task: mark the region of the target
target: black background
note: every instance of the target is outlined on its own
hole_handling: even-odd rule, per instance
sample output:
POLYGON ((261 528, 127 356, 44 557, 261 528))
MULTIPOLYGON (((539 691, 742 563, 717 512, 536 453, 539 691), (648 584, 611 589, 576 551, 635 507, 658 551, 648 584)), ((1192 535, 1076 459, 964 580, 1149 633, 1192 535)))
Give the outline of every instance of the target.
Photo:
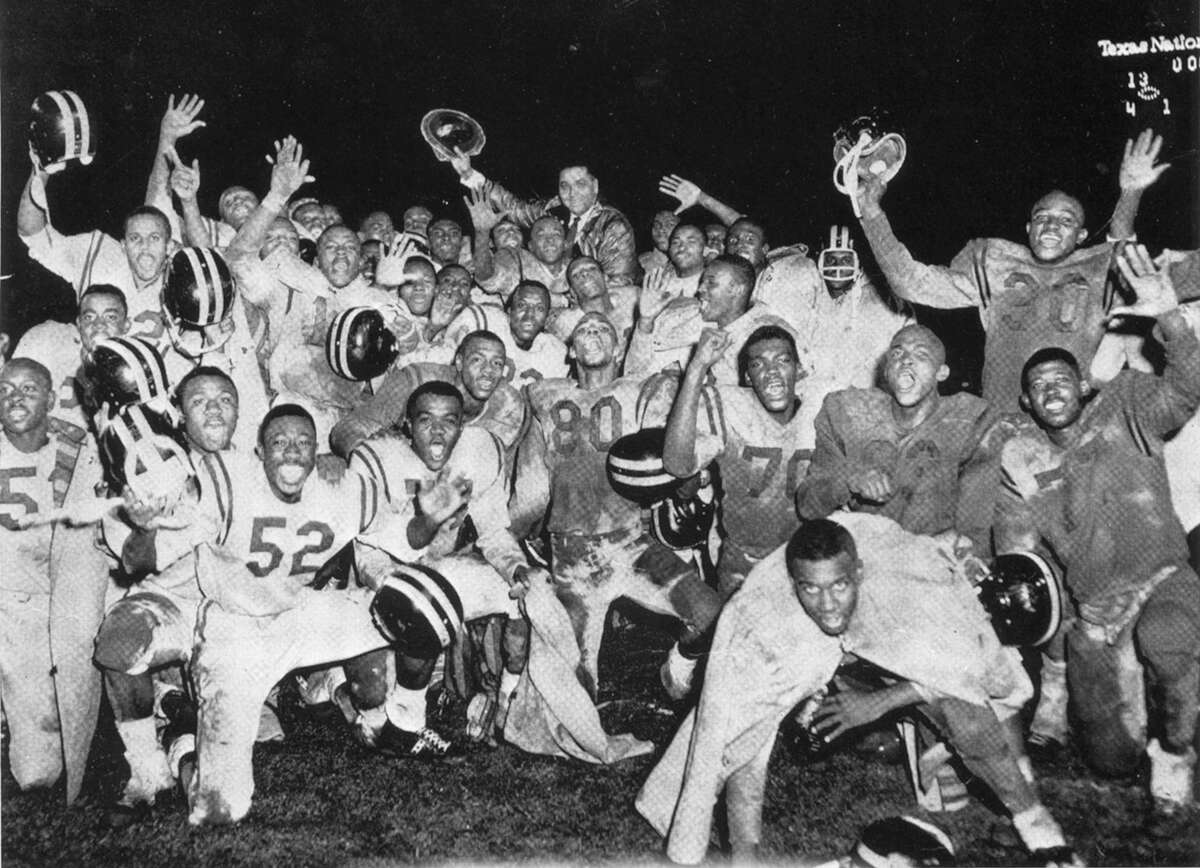
POLYGON ((263 192, 270 171, 262 156, 282 133, 300 137, 313 161, 313 194, 338 204, 351 223, 377 207, 396 215, 417 200, 465 221, 455 176, 434 158, 417 131, 420 117, 433 106, 459 107, 481 121, 489 141, 476 166, 520 193, 550 195, 560 165, 588 161, 600 179, 602 196, 627 212, 647 247, 650 216, 675 202, 656 192, 658 177, 676 171, 743 211, 766 218, 773 242, 819 245, 830 223, 853 220, 848 201, 832 187, 832 133, 840 123, 878 105, 907 137, 910 155, 886 202, 898 234, 921 261, 946 262, 973 236, 1021 237, 1029 205, 1047 188, 1062 187, 1084 200, 1094 232, 1111 214, 1123 139, 1149 123, 1166 135, 1164 157, 1175 164, 1144 200, 1138 230, 1150 247, 1198 247, 1196 74, 1170 75, 1167 55, 1103 60, 1095 42, 1198 33, 1194 0, 1130 3, 720 2, 661 0, 506 2, 149 3, 94 0, 86 3, 8 2, 2 11, 2 201, 5 317, 10 332, 71 307, 67 291, 26 260, 15 230, 16 207, 27 172, 25 128, 32 99, 47 88, 74 88, 98 118, 102 141, 94 164, 53 177, 49 194, 55 225, 68 232, 99 226, 119 235, 121 216, 140 202, 168 92, 203 95, 208 126, 180 143, 182 155, 202 162, 201 210, 213 215, 219 190, 236 182, 263 192), (1124 112, 1126 73, 1145 68, 1171 101, 1172 115, 1140 100, 1136 119, 1124 112))

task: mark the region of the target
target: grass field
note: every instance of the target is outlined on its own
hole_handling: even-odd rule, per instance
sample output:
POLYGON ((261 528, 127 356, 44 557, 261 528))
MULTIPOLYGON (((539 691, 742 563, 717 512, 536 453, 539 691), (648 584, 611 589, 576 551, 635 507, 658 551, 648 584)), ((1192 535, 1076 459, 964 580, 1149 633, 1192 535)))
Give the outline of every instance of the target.
MULTIPOLYGON (((316 719, 300 707, 293 691, 285 690, 281 717, 288 735, 284 743, 257 747, 255 754, 256 795, 251 815, 234 829, 188 829, 181 798, 156 806, 147 821, 116 831, 106 824, 106 806, 120 791, 125 770, 110 721, 101 726, 80 805, 67 809, 56 793, 19 794, 5 766, 0 840, 3 865, 287 866, 518 862, 556 864, 651 863, 664 861, 660 839, 632 808, 633 800, 654 759, 640 758, 607 768, 527 755, 509 746, 475 748, 465 763, 453 765, 386 760, 353 743, 344 727, 316 719)), ((831 857, 849 848, 862 825, 886 815, 917 812, 901 768, 873 763, 846 751, 802 767, 780 747, 773 758, 765 813, 764 856, 783 863, 831 857)), ((1092 865, 1200 865, 1200 828, 1178 840, 1154 840, 1143 831, 1144 783, 1117 785, 1092 777, 1071 753, 1039 771, 1042 794, 1082 856, 1092 865)), ((664 631, 639 619, 630 629, 610 630, 601 658, 602 717, 610 731, 631 731, 664 747, 684 709, 668 703, 657 684, 657 668, 672 640, 664 631)), ((955 841, 961 865, 1023 865, 1023 853, 992 838, 998 817, 974 800, 965 811, 933 818, 955 841)), ((450 707, 442 729, 461 732, 463 707, 450 707)))

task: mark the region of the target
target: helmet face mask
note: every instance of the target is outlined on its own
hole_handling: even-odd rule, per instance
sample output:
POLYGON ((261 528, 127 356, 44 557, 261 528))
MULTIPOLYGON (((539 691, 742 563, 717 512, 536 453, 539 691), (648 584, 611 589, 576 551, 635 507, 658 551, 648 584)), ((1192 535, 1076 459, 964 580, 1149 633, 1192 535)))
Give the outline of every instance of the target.
POLYGON ((231 272, 219 253, 209 248, 188 247, 177 251, 171 259, 162 292, 162 310, 167 329, 173 344, 184 355, 195 358, 220 349, 232 336, 234 329, 232 315, 235 287, 231 272))
POLYGON ((164 500, 167 512, 185 497, 196 474, 183 447, 177 426, 169 415, 144 404, 135 404, 121 408, 105 425, 99 436, 98 444, 106 481, 111 493, 118 494, 128 488, 138 501, 164 500))
POLYGON ((831 226, 828 244, 819 254, 818 267, 824 281, 836 285, 845 285, 854 282, 862 274, 858 253, 854 250, 848 227, 831 226))
POLYGON ((79 96, 72 90, 46 91, 37 97, 31 107, 31 117, 28 129, 28 138, 31 155, 41 170, 48 173, 58 173, 74 160, 85 166, 92 162, 96 149, 96 126, 79 96))

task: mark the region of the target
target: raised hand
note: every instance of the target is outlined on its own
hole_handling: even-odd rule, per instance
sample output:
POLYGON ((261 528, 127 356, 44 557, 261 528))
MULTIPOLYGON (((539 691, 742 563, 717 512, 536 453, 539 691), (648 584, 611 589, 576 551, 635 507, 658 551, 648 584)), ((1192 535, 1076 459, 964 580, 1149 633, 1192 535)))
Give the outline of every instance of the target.
POLYGON ((294 137, 289 135, 282 140, 275 142, 275 155, 266 157, 267 161, 273 164, 270 190, 286 199, 290 198, 302 185, 315 181, 314 177, 309 174, 310 162, 303 157, 303 147, 294 137))
POLYGON ((471 158, 456 147, 454 150, 455 156, 450 158, 450 164, 460 177, 468 175, 472 171, 471 158))
POLYGON ((432 484, 421 483, 417 496, 417 502, 423 514, 432 525, 439 526, 451 518, 461 509, 465 509, 472 491, 472 482, 460 473, 451 477, 448 468, 444 468, 432 484))
POLYGON ((1170 163, 1155 165, 1164 142, 1162 137, 1154 135, 1152 128, 1141 131, 1136 140, 1126 140, 1119 176, 1119 186, 1122 191, 1133 191, 1144 190, 1153 184, 1170 165, 1170 163))
POLYGON ((876 217, 882 213, 881 201, 886 190, 886 183, 878 176, 872 173, 859 176, 858 189, 858 202, 863 217, 876 217))
POLYGON ((489 233, 509 212, 500 212, 496 210, 489 198, 490 189, 486 186, 477 189, 473 188, 468 191, 468 195, 462 199, 468 211, 473 224, 477 232, 489 233))
POLYGON ((1137 297, 1135 304, 1115 308, 1109 313, 1110 318, 1130 316, 1155 317, 1177 307, 1179 302, 1168 268, 1157 269, 1144 245, 1128 244, 1117 258, 1117 267, 1137 297))
POLYGON ((660 192, 676 198, 681 204, 673 210, 677 216, 687 209, 697 204, 702 194, 702 190, 695 184, 677 175, 664 175, 660 180, 658 188, 660 192))
POLYGON ((731 342, 730 334, 719 328, 704 327, 698 341, 690 365, 699 367, 703 372, 709 370, 724 354, 731 342))
POLYGON ((674 296, 667 289, 672 273, 667 266, 651 270, 646 273, 643 286, 639 292, 638 306, 641 324, 652 325, 654 321, 674 296))
POLYGON ((177 105, 174 95, 170 95, 167 110, 164 114, 160 123, 160 145, 165 146, 173 146, 179 139, 206 125, 205 121, 195 120, 205 104, 204 100, 195 95, 182 94, 177 105))
POLYGON ((190 167, 183 163, 175 149, 171 146, 164 154, 172 168, 169 178, 170 187, 181 201, 192 201, 196 199, 201 183, 201 177, 198 159, 194 159, 190 167))

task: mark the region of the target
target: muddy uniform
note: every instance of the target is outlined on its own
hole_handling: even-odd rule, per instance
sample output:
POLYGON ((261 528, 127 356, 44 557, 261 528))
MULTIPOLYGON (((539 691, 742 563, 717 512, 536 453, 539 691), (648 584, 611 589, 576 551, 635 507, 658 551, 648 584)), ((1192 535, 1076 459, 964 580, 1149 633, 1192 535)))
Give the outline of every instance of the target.
POLYGON ((1119 375, 1082 411, 1079 441, 1064 451, 1028 420, 1004 446, 1002 457, 1004 488, 998 504, 995 530, 998 549, 1030 548, 1043 538, 1066 569, 1064 578, 1080 616, 1068 634, 1068 684, 1089 759, 1112 774, 1131 773, 1145 748, 1141 671, 1133 652, 1148 666, 1154 681, 1165 690, 1163 703, 1168 737, 1176 744, 1190 744, 1197 720, 1197 657, 1200 652, 1200 580, 1188 565, 1184 531, 1172 508, 1162 451, 1162 437, 1180 426, 1200 404, 1200 345, 1182 317, 1173 313, 1159 319, 1167 347, 1167 367, 1161 379, 1129 370, 1119 375))
POLYGON ((53 785, 62 771, 62 737, 55 694, 50 645, 51 544, 56 525, 51 522, 22 529, 16 520, 63 505, 83 443, 59 428, 44 447, 32 453, 19 452, 0 432, 0 553, 5 567, 0 573, 0 695, 11 738, 8 753, 13 774, 21 788, 53 785))
MULTIPOLYGON (((388 372, 374 395, 342 418, 329 437, 334 452, 345 457, 362 441, 380 432, 398 427, 403 420, 408 399, 414 390, 423 383, 437 381, 456 384, 458 371, 451 365, 423 362, 403 366, 388 372)), ((483 428, 494 434, 511 454, 524 429, 525 407, 520 394, 506 383, 500 383, 485 404, 481 413, 474 418, 465 420, 467 424, 483 428)))
POLYGON ((556 272, 526 249, 502 249, 494 253, 494 273, 489 279, 478 281, 481 288, 487 293, 498 296, 506 302, 518 284, 523 281, 537 281, 546 286, 550 293, 551 308, 568 306, 570 296, 566 276, 565 260, 560 269, 556 272))
POLYGON ((76 377, 82 364, 82 344, 78 329, 74 324, 46 321, 32 328, 23 335, 12 357, 17 358, 23 357, 32 359, 44 365, 49 371, 55 387, 56 402, 50 413, 50 417, 78 431, 81 437, 88 429, 88 423, 78 399, 76 387, 76 377))
POLYGON ((792 497, 808 471, 814 445, 812 429, 799 412, 787 424, 780 424, 765 410, 752 390, 727 386, 709 386, 702 392, 697 425, 696 453, 701 467, 715 460, 720 472, 722 547, 717 566, 719 589, 726 598, 738 588, 753 565, 786 541, 799 525, 792 497))
POLYGON ((314 474, 307 479, 299 502, 285 503, 271 491, 260 460, 234 453, 206 454, 197 467, 202 489, 200 531, 211 521, 217 532, 195 549, 199 584, 207 599, 199 610, 192 668, 199 698, 198 766, 191 799, 190 823, 239 821, 249 810, 253 786, 251 757, 262 703, 273 685, 292 669, 344 660, 387 645, 373 624, 369 609, 372 593, 364 587, 314 589, 317 570, 332 556, 373 525, 382 501, 376 482, 350 472, 337 484, 326 483, 314 474))
POLYGON ((544 380, 526 389, 535 420, 523 445, 516 486, 533 486, 549 493, 546 527, 552 536, 552 567, 560 598, 571 614, 580 646, 583 669, 592 682, 584 685, 595 695, 596 663, 607 610, 617 598, 628 597, 651 611, 681 617, 687 630, 704 629, 716 616, 719 605, 713 592, 700 579, 694 567, 644 532, 640 507, 613 491, 606 472, 607 449, 621 436, 639 430, 639 382, 624 377, 599 390, 587 391, 571 380, 544 380))
POLYGON ((911 533, 935 534, 955 527, 960 470, 979 442, 988 409, 986 401, 965 393, 940 398, 931 416, 913 430, 904 429, 893 420, 894 397, 881 389, 846 389, 828 395, 816 420, 816 446, 809 472, 798 493, 796 502, 802 518, 823 518, 841 507, 890 517, 911 533), (890 474, 894 495, 880 505, 861 501, 847 487, 848 476, 864 469, 877 469, 890 474))
MULTIPOLYGON (((431 486, 443 471, 450 477, 463 476, 472 483, 467 509, 444 522, 427 548, 407 552, 413 561, 424 562, 444 575, 457 589, 464 608, 464 621, 497 613, 519 618, 518 602, 507 595, 516 568, 526 560, 509 528, 504 451, 499 439, 482 428, 466 427, 442 472, 430 470, 402 437, 381 434, 361 442, 351 455, 350 468, 378 482, 384 497, 402 510, 412 510, 421 485, 431 486), (470 552, 476 546, 483 558, 470 552)), ((405 543, 390 547, 399 554, 405 543)))
POLYGON ((1021 388, 1020 374, 1023 364, 1035 350, 1050 346, 1065 348, 1075 356, 1082 370, 1087 371, 1105 330, 1104 318, 1112 300, 1107 279, 1116 245, 1107 242, 1074 251, 1066 260, 1052 264, 1038 262, 1026 246, 1002 239, 978 239, 969 243, 946 268, 918 263, 892 233, 886 216, 861 221, 877 259, 893 291, 903 299, 937 308, 977 307, 987 338, 982 381, 984 398, 1006 413, 1016 411, 1021 388))

